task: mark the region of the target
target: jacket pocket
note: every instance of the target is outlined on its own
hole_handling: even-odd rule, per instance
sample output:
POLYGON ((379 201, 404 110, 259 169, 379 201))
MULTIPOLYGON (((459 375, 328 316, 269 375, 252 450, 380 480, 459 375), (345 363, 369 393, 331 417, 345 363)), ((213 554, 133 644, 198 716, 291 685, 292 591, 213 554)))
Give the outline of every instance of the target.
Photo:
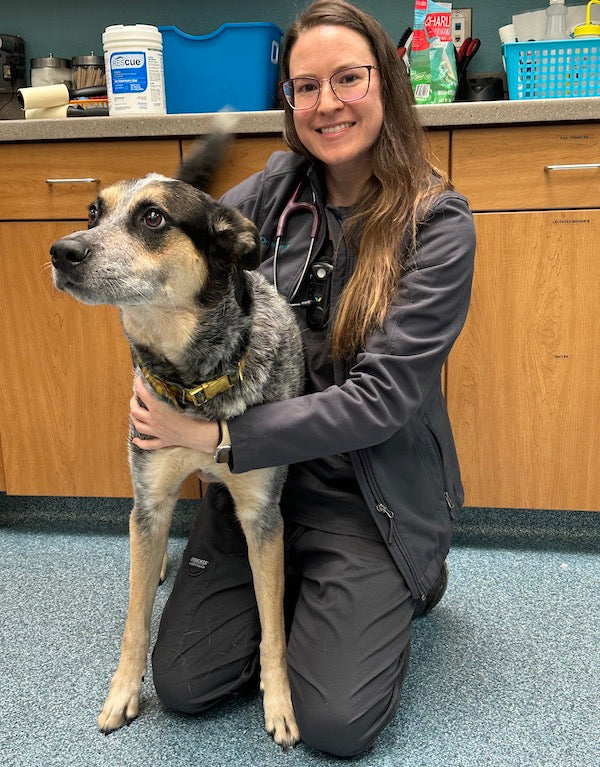
POLYGON ((442 446, 427 416, 422 416, 421 423, 423 427, 420 434, 414 434, 416 447, 421 460, 428 475, 435 497, 447 508, 451 518, 455 519, 457 515, 456 504, 448 477, 442 446))

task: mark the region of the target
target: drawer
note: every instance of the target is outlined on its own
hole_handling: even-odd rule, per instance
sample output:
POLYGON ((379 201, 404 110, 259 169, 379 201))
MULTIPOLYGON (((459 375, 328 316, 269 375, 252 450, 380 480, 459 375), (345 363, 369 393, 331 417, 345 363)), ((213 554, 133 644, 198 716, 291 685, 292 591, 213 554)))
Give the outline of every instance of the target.
POLYGON ((597 207, 600 199, 600 124, 566 124, 564 125, 530 126, 474 129, 458 129, 453 132, 452 147, 452 180, 457 189, 467 196, 473 210, 523 210, 597 207))
POLYGON ((151 171, 173 176, 180 162, 180 145, 178 140, 165 140, 72 142, 56 144, 0 144, 0 165, 3 177, 0 187, 0 216, 5 220, 87 219, 87 205, 95 198, 99 189, 122 179, 142 176, 151 171))

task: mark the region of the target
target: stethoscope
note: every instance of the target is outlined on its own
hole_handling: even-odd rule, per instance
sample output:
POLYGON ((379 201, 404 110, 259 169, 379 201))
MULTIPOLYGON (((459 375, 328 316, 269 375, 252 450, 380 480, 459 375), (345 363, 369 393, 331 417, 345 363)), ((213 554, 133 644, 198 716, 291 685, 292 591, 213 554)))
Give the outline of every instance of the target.
POLYGON ((300 193, 305 183, 304 178, 296 188, 278 220, 275 239, 273 258, 273 285, 277 290, 277 265, 281 240, 288 221, 291 216, 302 211, 309 212, 312 216, 312 222, 309 246, 303 267, 299 277, 288 298, 290 306, 305 306, 312 302, 293 303, 304 279, 311 260, 321 220, 321 216, 313 189, 312 194, 312 202, 299 201, 300 193))

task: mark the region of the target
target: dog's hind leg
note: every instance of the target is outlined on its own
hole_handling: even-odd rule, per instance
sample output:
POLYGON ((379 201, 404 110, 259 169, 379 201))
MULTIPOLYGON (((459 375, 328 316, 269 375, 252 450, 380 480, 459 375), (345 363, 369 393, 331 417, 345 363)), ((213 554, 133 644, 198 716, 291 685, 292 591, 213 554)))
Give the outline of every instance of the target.
POLYGON ((145 454, 139 471, 133 470, 135 502, 130 518, 130 588, 128 612, 121 645, 121 656, 110 690, 98 719, 98 727, 106 734, 130 722, 138 715, 140 690, 146 667, 149 644, 152 609, 166 551, 171 520, 181 482, 189 472, 186 468, 185 456, 175 454, 184 451, 174 450, 170 456, 164 452, 145 454))
POLYGON ((265 726, 275 741, 285 750, 295 745, 300 737, 293 709, 287 671, 285 630, 283 613, 284 573, 283 522, 278 507, 279 493, 273 493, 273 479, 275 470, 261 470, 232 477, 227 483, 235 502, 238 516, 246 538, 261 626, 260 660, 265 726))

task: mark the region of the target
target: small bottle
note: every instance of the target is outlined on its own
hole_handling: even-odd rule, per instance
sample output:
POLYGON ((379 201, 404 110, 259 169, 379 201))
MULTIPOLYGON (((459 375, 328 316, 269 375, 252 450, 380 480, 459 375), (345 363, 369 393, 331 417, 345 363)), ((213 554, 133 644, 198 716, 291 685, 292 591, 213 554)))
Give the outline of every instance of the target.
POLYGON ((546 27, 544 37, 545 40, 553 40, 566 38, 566 23, 567 9, 565 5, 565 0, 550 0, 550 4, 546 10, 546 27))

